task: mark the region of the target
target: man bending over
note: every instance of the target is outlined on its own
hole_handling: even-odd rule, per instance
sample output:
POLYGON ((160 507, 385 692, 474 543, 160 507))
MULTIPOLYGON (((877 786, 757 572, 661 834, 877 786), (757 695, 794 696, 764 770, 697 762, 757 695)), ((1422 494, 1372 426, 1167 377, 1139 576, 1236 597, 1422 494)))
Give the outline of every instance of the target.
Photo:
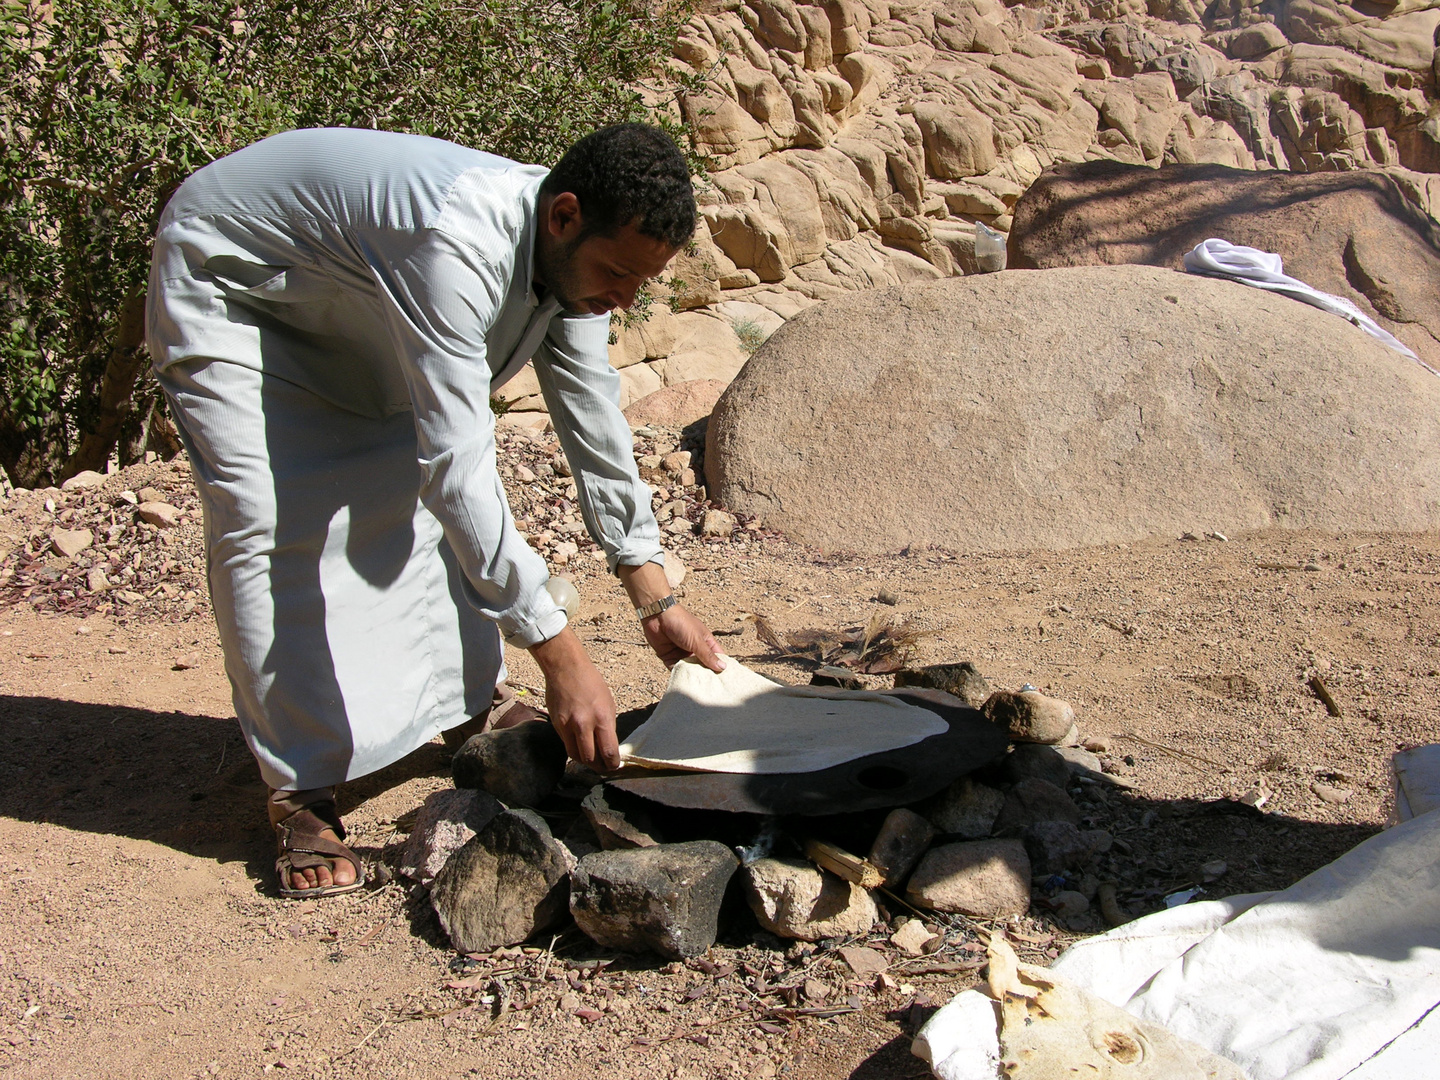
POLYGON ((333 786, 385 767, 442 732, 482 730, 503 702, 511 722, 529 711, 505 699, 502 638, 531 652, 544 674, 547 709, 572 758, 601 769, 618 765, 614 698, 548 590, 546 565, 517 532, 497 473, 491 393, 531 360, 574 477, 584 521, 637 608, 647 640, 667 665, 692 654, 717 671, 725 665, 713 636, 670 595, 648 488, 638 477, 607 351, 610 311, 626 308, 693 233, 696 212, 686 165, 674 143, 658 129, 632 124, 603 129, 577 142, 551 172, 427 137, 353 129, 294 130, 265 140, 199 170, 178 191, 163 213, 155 245, 147 312, 148 345, 190 457, 204 511, 210 587, 237 715, 269 789, 269 815, 279 837, 278 883, 283 896, 323 896, 361 887, 361 864, 345 844, 333 786))

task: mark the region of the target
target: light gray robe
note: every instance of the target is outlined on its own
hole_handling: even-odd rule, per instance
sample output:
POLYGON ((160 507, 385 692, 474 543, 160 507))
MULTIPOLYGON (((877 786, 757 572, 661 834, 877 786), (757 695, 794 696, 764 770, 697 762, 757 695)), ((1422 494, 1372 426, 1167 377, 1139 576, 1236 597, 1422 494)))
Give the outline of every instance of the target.
POLYGON ((238 717, 269 785, 287 790, 323 787, 377 770, 487 707, 504 656, 495 625, 522 648, 554 636, 566 619, 544 588, 549 571, 514 526, 496 470, 491 393, 531 359, 577 484, 584 521, 614 567, 662 560, 648 490, 635 473, 630 430, 618 408, 619 378, 607 361, 608 316, 575 316, 537 297, 532 285, 538 187, 546 171, 433 139, 371 130, 292 131, 263 141, 196 172, 168 203, 155 241, 146 340, 189 450, 205 514, 211 589, 238 717))

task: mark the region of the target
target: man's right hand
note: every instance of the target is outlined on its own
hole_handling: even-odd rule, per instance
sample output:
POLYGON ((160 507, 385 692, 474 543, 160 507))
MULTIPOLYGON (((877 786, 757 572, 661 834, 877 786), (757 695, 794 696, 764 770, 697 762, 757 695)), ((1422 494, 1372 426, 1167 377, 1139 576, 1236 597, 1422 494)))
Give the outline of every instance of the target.
POLYGON ((573 632, 568 627, 554 637, 529 649, 545 676, 547 711, 571 758, 599 772, 618 769, 620 764, 616 724, 616 707, 610 689, 573 632))

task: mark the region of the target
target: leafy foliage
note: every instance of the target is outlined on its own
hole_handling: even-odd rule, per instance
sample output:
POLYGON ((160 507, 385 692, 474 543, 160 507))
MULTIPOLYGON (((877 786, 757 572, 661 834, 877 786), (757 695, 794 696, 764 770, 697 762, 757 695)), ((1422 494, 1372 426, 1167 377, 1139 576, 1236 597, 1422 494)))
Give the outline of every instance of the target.
POLYGON ((685 0, 669 5, 636 0, 259 0, 242 4, 203 0, 0 0, 0 462, 15 483, 34 487, 104 463, 128 424, 144 418, 131 399, 151 400, 154 388, 134 387, 147 362, 143 346, 143 309, 151 236, 166 199, 192 170, 267 135, 306 125, 372 127, 437 136, 530 162, 550 164, 577 138, 601 124, 653 117, 640 91, 690 12, 685 0))

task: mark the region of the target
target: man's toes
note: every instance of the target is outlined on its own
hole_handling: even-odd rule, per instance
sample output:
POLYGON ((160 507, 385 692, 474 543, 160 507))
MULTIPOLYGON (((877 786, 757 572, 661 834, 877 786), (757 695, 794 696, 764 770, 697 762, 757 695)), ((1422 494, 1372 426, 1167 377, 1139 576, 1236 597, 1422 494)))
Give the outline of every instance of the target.
POLYGON ((317 887, 327 888, 333 885, 334 881, 329 866, 323 864, 314 870, 317 887))
POLYGON ((346 860, 337 860, 333 865, 332 877, 335 884, 341 886, 352 884, 356 879, 355 868, 346 860))

